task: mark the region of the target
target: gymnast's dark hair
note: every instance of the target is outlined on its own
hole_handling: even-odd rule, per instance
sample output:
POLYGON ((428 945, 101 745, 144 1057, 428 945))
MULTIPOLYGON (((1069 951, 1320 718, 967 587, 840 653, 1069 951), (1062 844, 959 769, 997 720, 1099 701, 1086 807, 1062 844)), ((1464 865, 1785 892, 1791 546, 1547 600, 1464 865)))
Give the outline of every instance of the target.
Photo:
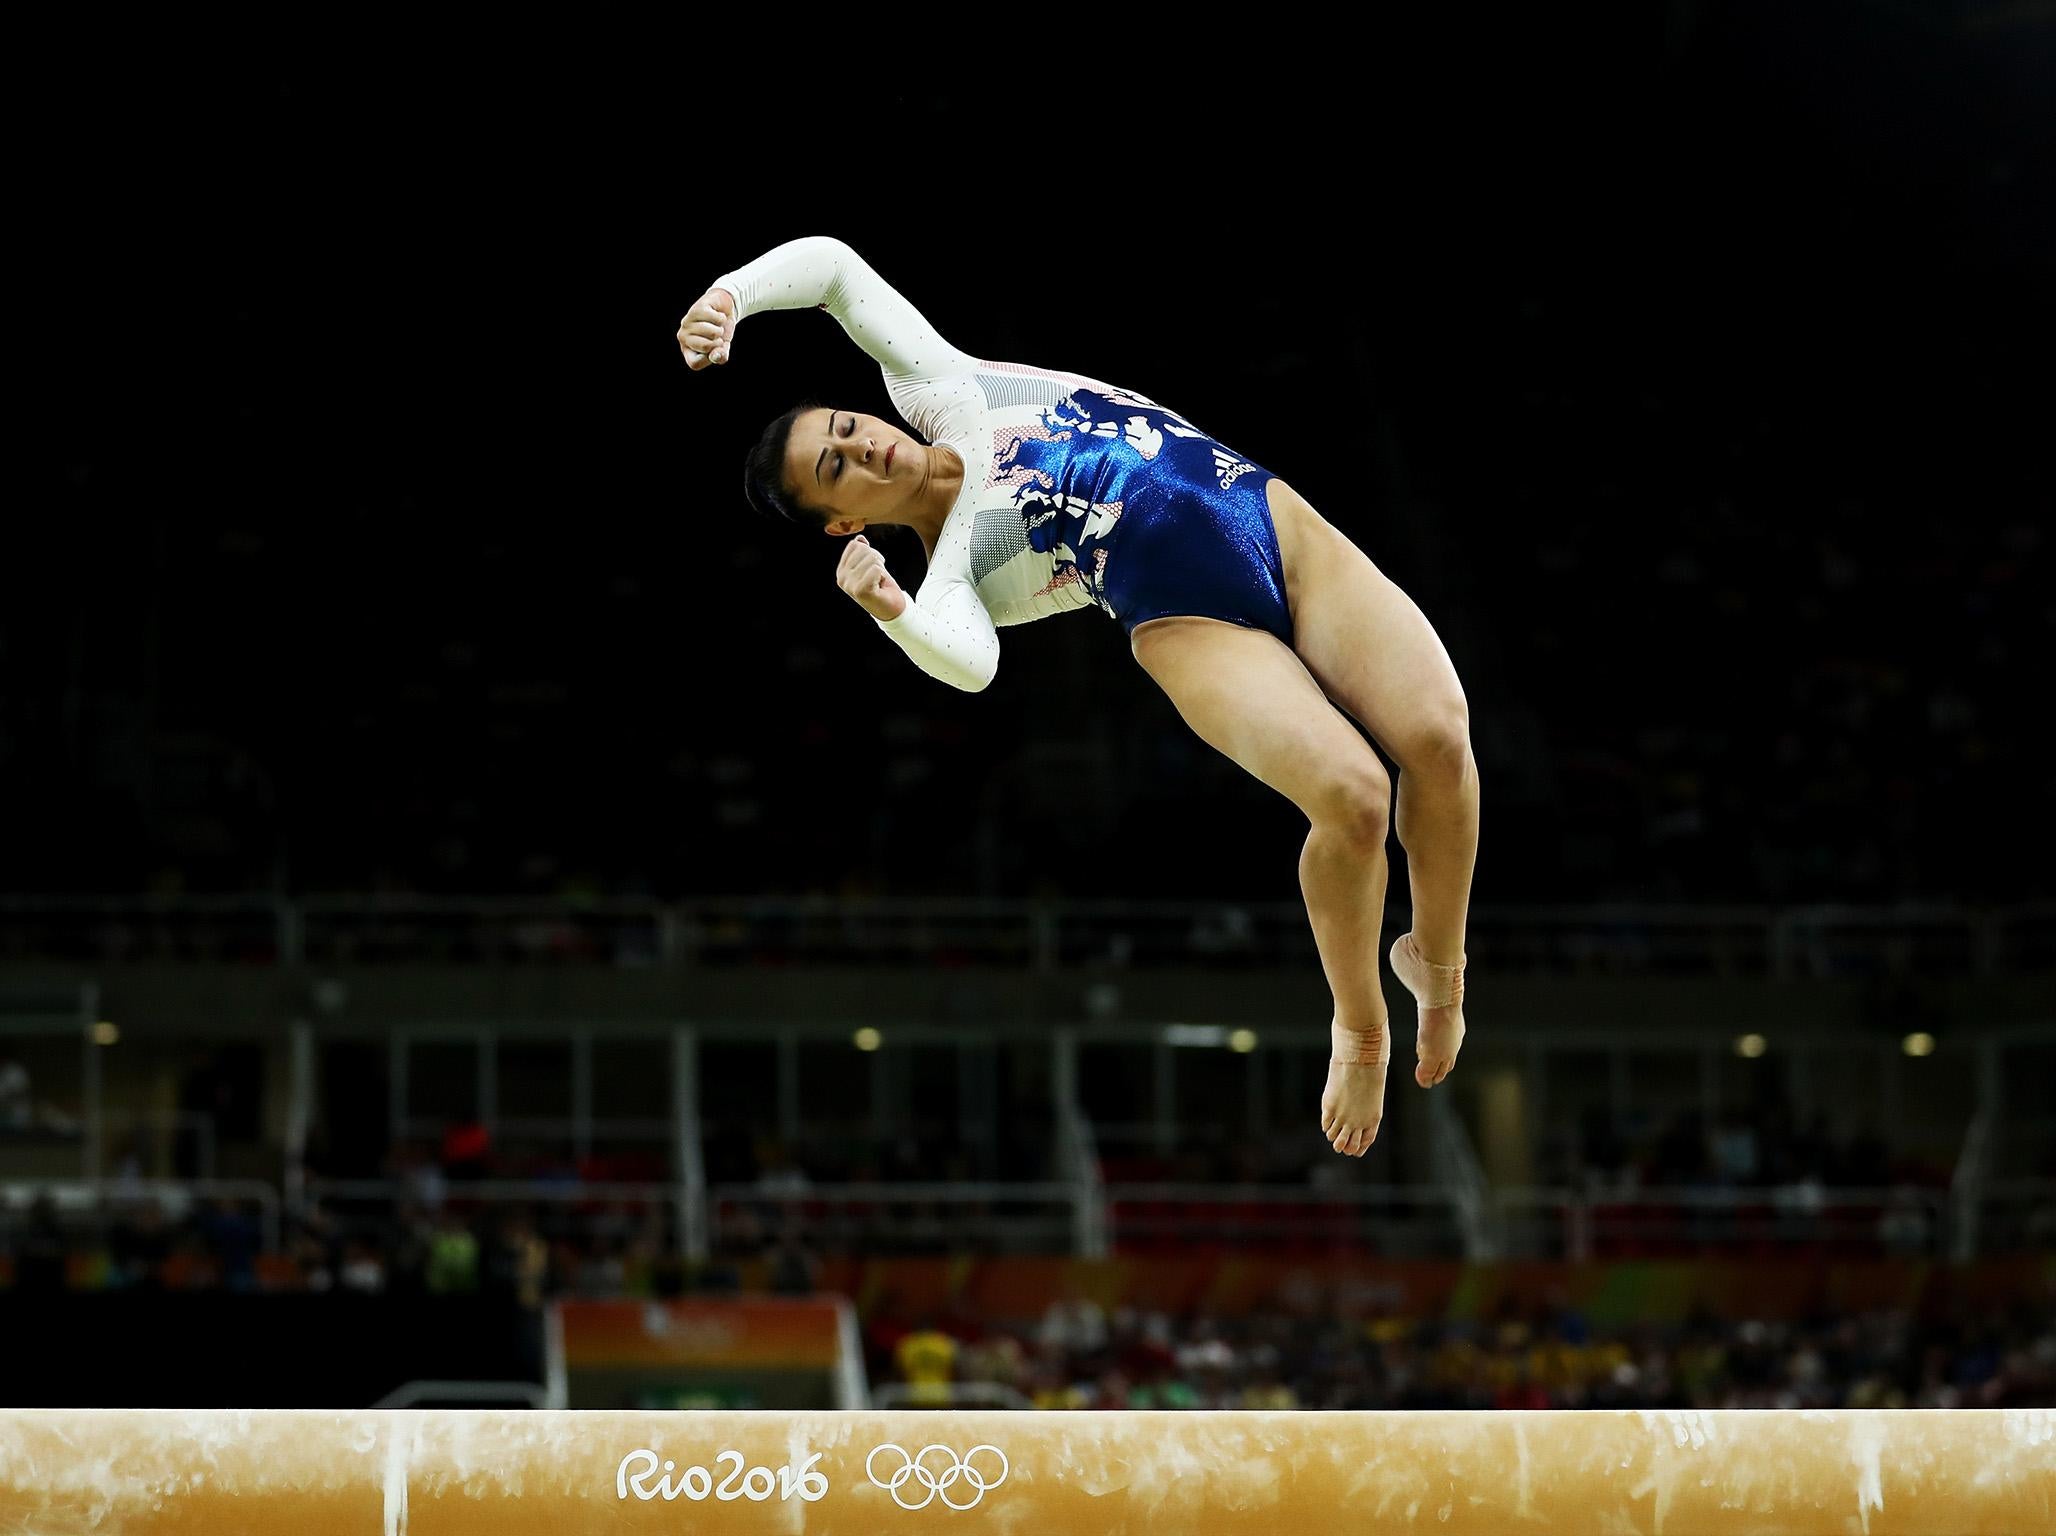
POLYGON ((808 400, 797 405, 769 424, 746 460, 745 492, 750 505, 764 516, 819 530, 828 520, 826 516, 802 505, 784 489, 783 475, 790 434, 799 414, 826 407, 826 402, 808 400))

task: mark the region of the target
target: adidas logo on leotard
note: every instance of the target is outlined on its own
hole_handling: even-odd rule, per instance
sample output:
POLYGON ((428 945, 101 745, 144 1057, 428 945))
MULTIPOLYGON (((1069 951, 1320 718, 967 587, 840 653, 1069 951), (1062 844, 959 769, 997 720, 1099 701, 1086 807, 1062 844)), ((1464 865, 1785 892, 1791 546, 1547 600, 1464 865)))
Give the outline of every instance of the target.
POLYGON ((1217 479, 1223 490, 1230 489, 1241 475, 1256 468, 1253 464, 1239 460, 1215 447, 1213 451, 1217 479))

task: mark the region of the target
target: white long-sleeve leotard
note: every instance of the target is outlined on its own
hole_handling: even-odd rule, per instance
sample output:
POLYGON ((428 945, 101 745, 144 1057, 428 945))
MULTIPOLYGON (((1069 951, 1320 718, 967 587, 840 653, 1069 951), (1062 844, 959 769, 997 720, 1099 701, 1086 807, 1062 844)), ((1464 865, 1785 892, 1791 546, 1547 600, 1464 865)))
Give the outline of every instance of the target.
MULTIPOLYGON (((996 628, 1106 602, 1097 571, 1082 569, 1070 545, 1045 537, 1039 550, 1029 528, 1063 513, 1078 519, 1079 545, 1119 517, 1119 507, 1070 507, 1065 497, 1035 498, 1041 479, 1019 456, 1023 440, 1050 439, 1049 412, 1080 389, 1094 392, 1105 404, 1157 407, 1155 402, 1080 375, 974 358, 947 343, 909 302, 842 240, 817 236, 790 241, 713 282, 735 298, 737 321, 766 310, 818 307, 827 310, 881 367, 888 394, 902 417, 930 442, 954 448, 965 465, 964 485, 947 516, 923 582, 898 619, 876 622, 926 673, 965 691, 983 690, 996 674, 999 646, 996 628), (1024 496, 1043 502, 1024 509, 1024 496)), ((1140 421, 1080 419, 1074 412, 1063 428, 1107 438, 1142 431, 1140 421)))

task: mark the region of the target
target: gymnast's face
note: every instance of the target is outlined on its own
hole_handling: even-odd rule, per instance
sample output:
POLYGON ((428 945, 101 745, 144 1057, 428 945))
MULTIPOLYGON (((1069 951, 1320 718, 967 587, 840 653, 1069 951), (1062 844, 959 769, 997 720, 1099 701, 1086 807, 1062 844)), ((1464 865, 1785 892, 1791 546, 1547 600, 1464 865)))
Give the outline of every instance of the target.
POLYGON ((826 408, 801 414, 789 434, 785 471, 787 484, 800 503, 827 514, 826 532, 832 535, 853 535, 869 523, 903 522, 903 508, 914 499, 926 476, 926 447, 910 435, 876 417, 847 410, 826 408))

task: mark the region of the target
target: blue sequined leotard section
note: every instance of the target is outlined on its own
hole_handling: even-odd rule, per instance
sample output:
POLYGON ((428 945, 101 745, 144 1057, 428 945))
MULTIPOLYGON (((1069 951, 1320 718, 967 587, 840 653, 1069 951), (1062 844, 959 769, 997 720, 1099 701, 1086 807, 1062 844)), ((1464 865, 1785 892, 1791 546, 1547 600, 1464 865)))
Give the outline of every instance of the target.
POLYGON ((1076 579, 1127 631, 1154 617, 1191 613, 1267 630, 1289 646, 1293 633, 1279 546, 1264 487, 1273 476, 1166 409, 1135 395, 1076 388, 1000 450, 994 462, 994 481, 1009 485, 1031 547, 1054 558, 1058 582, 1076 579))

